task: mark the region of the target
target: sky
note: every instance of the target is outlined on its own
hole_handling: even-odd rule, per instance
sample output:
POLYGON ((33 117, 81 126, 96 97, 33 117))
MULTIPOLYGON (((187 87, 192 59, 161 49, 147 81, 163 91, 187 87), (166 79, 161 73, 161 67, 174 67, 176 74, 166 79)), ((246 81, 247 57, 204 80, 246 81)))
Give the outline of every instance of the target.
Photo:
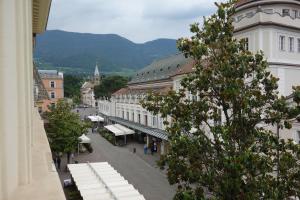
POLYGON ((62 30, 74 32, 102 34, 117 34, 130 40, 136 43, 142 43, 160 38, 168 38, 177 39, 181 37, 186 37, 190 36, 189 25, 196 22, 202 23, 203 17, 212 14, 215 10, 214 0, 52 0, 50 15, 48 21, 48 30, 62 30))

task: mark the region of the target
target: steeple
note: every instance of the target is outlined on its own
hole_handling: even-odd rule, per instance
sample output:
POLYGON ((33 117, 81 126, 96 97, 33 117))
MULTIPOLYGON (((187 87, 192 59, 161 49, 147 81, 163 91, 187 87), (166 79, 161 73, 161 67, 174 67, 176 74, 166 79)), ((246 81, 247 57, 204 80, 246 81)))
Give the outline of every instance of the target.
POLYGON ((95 70, 94 74, 95 78, 96 76, 100 76, 100 74, 98 68, 98 63, 96 62, 95 70))
POLYGON ((96 62, 96 64, 95 68, 93 81, 95 85, 99 85, 101 80, 101 79, 98 67, 98 62, 96 62))

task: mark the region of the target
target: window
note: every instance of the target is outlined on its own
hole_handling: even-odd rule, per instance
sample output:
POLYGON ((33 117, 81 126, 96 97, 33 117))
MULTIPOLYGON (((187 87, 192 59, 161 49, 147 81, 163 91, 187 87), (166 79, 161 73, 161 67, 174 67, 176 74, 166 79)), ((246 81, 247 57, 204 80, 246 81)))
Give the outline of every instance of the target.
POLYGON ((289 50, 290 52, 294 52, 294 37, 289 37, 289 50))
POLYGON ((285 36, 279 36, 279 48, 281 51, 285 51, 285 36))
POLYGON ((53 81, 50 82, 50 87, 53 88, 55 88, 55 82, 53 81))
POLYGON ((298 41, 298 51, 300 54, 300 38, 296 40, 298 41))
POLYGON ((134 112, 132 112, 132 121, 134 121, 134 112))
POLYGON ((155 127, 157 123, 156 120, 157 120, 155 116, 153 116, 153 120, 152 123, 153 127, 155 127))
POLYGON ((50 94, 50 98, 54 99, 55 97, 55 92, 51 92, 50 94))
POLYGON ((293 10, 293 16, 291 17, 296 18, 298 17, 298 11, 297 10, 293 10))
POLYGON ((290 16, 290 10, 288 9, 283 9, 282 12, 282 16, 290 16))
POLYGON ((124 120, 124 111, 122 111, 122 117, 124 120))
POLYGON ((248 52, 249 48, 249 40, 247 36, 246 38, 242 38, 241 41, 244 45, 245 50, 247 50, 248 52))
POLYGON ((300 144, 300 131, 297 131, 298 135, 298 144, 300 144))
POLYGON ((141 116, 142 115, 138 114, 138 123, 141 123, 141 116))
POLYGON ((129 112, 127 112, 127 120, 129 120, 129 112))
POLYGON ((144 115, 145 123, 146 126, 148 126, 148 116, 146 115, 144 115))

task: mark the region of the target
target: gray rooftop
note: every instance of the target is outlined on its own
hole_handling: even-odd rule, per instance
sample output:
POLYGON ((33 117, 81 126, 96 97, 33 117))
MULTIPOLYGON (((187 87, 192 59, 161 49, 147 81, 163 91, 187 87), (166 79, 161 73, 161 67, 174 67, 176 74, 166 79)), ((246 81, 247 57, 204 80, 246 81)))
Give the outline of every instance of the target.
POLYGON ((185 58, 183 54, 178 54, 159 60, 155 61, 141 70, 136 73, 133 77, 129 84, 141 83, 143 82, 160 80, 169 78, 172 75, 181 67, 189 61, 189 59, 185 58))

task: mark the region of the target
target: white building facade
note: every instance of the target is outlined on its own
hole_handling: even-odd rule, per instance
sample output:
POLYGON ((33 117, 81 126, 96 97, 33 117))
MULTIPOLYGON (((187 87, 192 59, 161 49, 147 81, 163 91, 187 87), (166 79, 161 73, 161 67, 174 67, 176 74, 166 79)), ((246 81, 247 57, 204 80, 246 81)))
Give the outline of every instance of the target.
POLYGON ((286 96, 290 95, 292 92, 292 86, 300 85, 300 2, 295 0, 287 0, 283 1, 273 0, 263 0, 259 1, 245 0, 237 4, 235 20, 234 24, 235 28, 234 36, 238 39, 244 38, 248 40, 248 49, 254 53, 262 50, 269 63, 270 70, 275 76, 279 78, 279 91, 281 95, 286 96))
MULTIPOLYGON (((269 63, 269 69, 275 76, 279 78, 279 95, 288 96, 292 93, 292 86, 300 85, 300 1, 292 0, 278 1, 280 0, 241 0, 236 6, 237 13, 234 17, 234 28, 235 26, 234 36, 238 39, 246 39, 248 48, 252 53, 262 50, 269 63)), ((138 123, 150 128, 156 128, 161 130, 165 130, 164 121, 160 116, 155 116, 150 112, 141 107, 139 103, 146 91, 151 90, 160 90, 159 92, 171 90, 178 91, 181 86, 180 82, 185 75, 192 72, 192 61, 184 60, 177 55, 151 64, 137 73, 127 87, 120 90, 114 94, 111 100, 98 100, 99 112, 107 116, 111 116, 126 120, 126 121, 138 123), (172 62, 175 67, 172 67, 172 62)), ((290 138, 300 143, 300 130, 299 123, 295 123, 293 129, 289 130, 282 130, 280 135, 284 138, 290 138)), ((187 98, 199 98, 195 95, 187 94, 187 98)))
MULTIPOLYGON (((238 39, 246 39, 250 51, 254 53, 262 50, 269 64, 269 69, 275 77, 279 78, 278 87, 279 95, 287 96, 291 95, 293 86, 300 85, 300 1, 294 0, 262 0, 258 1, 250 0, 241 0, 237 5, 236 10, 237 12, 234 18, 234 25, 235 29, 234 36, 238 39)), ((300 144, 300 128, 299 123, 294 123, 292 130, 280 130, 281 137, 286 139, 290 138, 300 144)))
POLYGON ((39 199, 51 200, 49 199, 63 200, 65 198, 58 175, 53 164, 50 148, 41 118, 34 106, 33 85, 33 48, 36 34, 39 34, 45 31, 50 8, 51 0, 24 0, 20 1, 10 0, 0 0, 0 90, 1 94, 0 103, 0 200, 39 199))

